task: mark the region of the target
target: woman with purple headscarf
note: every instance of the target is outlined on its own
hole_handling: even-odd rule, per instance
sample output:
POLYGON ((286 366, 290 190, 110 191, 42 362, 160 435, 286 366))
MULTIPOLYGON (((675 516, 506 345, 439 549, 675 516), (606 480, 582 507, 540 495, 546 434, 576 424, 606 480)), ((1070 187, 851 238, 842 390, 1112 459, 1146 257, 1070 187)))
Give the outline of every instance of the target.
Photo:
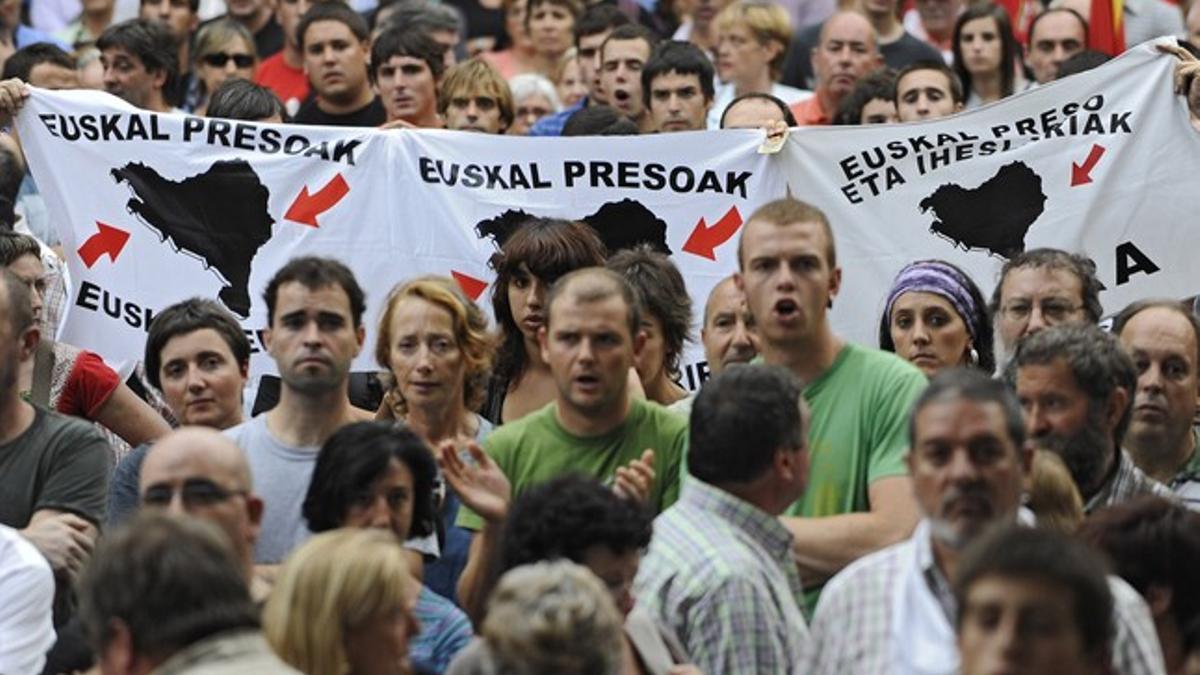
POLYGON ((967 274, 955 265, 939 260, 928 260, 910 263, 899 272, 888 295, 880 326, 880 348, 894 352, 915 365, 930 377, 941 369, 959 366, 974 366, 991 374, 995 367, 993 348, 992 322, 980 290, 967 274))

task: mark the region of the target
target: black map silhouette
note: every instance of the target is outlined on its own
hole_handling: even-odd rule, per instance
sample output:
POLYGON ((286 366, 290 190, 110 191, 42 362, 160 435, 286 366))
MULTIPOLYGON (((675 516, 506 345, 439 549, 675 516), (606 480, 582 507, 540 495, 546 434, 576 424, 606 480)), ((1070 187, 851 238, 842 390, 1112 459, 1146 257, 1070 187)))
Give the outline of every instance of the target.
POLYGON ((274 220, 268 212, 269 191, 248 163, 242 160, 217 161, 203 173, 177 181, 162 178, 155 170, 140 163, 130 163, 110 171, 115 181, 128 183, 135 196, 127 202, 127 208, 152 229, 177 252, 182 251, 201 260, 206 268, 214 270, 225 285, 219 293, 220 300, 236 315, 246 319, 250 310, 249 280, 252 260, 259 250, 271 237, 274 220))
MULTIPOLYGON (((644 243, 649 244, 654 250, 668 255, 672 253, 666 241, 667 224, 637 200, 624 199, 618 202, 607 202, 594 213, 579 219, 595 231, 610 253, 644 243)), ((475 230, 479 238, 490 237, 498 248, 502 247, 511 235, 527 220, 537 217, 522 210, 509 209, 497 216, 477 223, 475 230)))
POLYGON ((1043 212, 1047 196, 1042 192, 1042 178, 1022 162, 1016 161, 1001 167, 994 176, 972 190, 952 183, 942 185, 919 203, 920 212, 924 213, 932 209, 936 218, 931 226, 931 231, 946 238, 964 249, 984 249, 995 255, 1009 258, 1025 249, 1025 236, 1032 225, 1043 212))

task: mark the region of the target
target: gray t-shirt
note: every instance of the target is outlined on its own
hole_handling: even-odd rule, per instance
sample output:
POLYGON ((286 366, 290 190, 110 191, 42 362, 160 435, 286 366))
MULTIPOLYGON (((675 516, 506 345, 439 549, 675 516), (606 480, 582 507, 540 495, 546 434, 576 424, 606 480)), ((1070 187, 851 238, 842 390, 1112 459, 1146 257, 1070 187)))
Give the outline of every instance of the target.
POLYGON ((254 562, 260 564, 273 564, 281 562, 291 551, 312 535, 302 515, 302 506, 318 456, 319 447, 293 447, 282 444, 268 431, 265 413, 224 432, 244 451, 251 470, 254 491, 265 501, 261 530, 254 552, 254 562))
POLYGON ((0 523, 18 529, 26 527, 34 513, 43 509, 53 509, 76 514, 98 525, 104 521, 110 454, 107 442, 90 423, 35 406, 35 418, 28 429, 9 443, 0 446, 0 523))

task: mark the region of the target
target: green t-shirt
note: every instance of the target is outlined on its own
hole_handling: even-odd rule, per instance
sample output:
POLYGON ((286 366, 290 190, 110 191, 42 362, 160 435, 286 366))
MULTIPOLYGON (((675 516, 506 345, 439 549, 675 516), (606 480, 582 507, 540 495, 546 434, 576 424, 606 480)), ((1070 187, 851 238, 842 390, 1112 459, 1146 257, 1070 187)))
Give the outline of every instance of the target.
MULTIPOLYGON (((624 424, 604 435, 592 437, 575 436, 563 428, 556 418, 556 404, 552 403, 516 421, 497 428, 484 442, 484 449, 509 479, 514 499, 531 487, 568 473, 578 473, 610 484, 617 469, 640 457, 646 448, 654 450, 656 480, 648 502, 654 513, 662 512, 678 498, 681 465, 687 444, 688 420, 654 403, 635 398, 624 424)), ((484 521, 464 505, 460 510, 456 522, 458 526, 473 530, 481 529, 484 521)))
MULTIPOLYGON (((820 517, 869 511, 868 487, 880 478, 907 475, 905 459, 908 447, 908 420, 912 406, 927 385, 927 377, 914 366, 891 353, 847 343, 828 370, 804 389, 804 396, 811 410, 812 418, 808 435, 810 464, 807 486, 803 497, 786 511, 786 515, 820 517)), ((807 588, 806 597, 810 610, 815 604, 821 588, 807 588)))

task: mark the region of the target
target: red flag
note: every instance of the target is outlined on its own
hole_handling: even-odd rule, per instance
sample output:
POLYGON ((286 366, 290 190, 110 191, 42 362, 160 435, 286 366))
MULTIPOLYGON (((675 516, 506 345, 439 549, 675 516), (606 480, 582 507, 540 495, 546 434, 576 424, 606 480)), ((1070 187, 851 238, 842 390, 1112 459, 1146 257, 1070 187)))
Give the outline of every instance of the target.
POLYGON ((1089 23, 1089 47, 1116 57, 1126 49, 1123 19, 1123 0, 1091 0, 1091 13, 1089 23))

